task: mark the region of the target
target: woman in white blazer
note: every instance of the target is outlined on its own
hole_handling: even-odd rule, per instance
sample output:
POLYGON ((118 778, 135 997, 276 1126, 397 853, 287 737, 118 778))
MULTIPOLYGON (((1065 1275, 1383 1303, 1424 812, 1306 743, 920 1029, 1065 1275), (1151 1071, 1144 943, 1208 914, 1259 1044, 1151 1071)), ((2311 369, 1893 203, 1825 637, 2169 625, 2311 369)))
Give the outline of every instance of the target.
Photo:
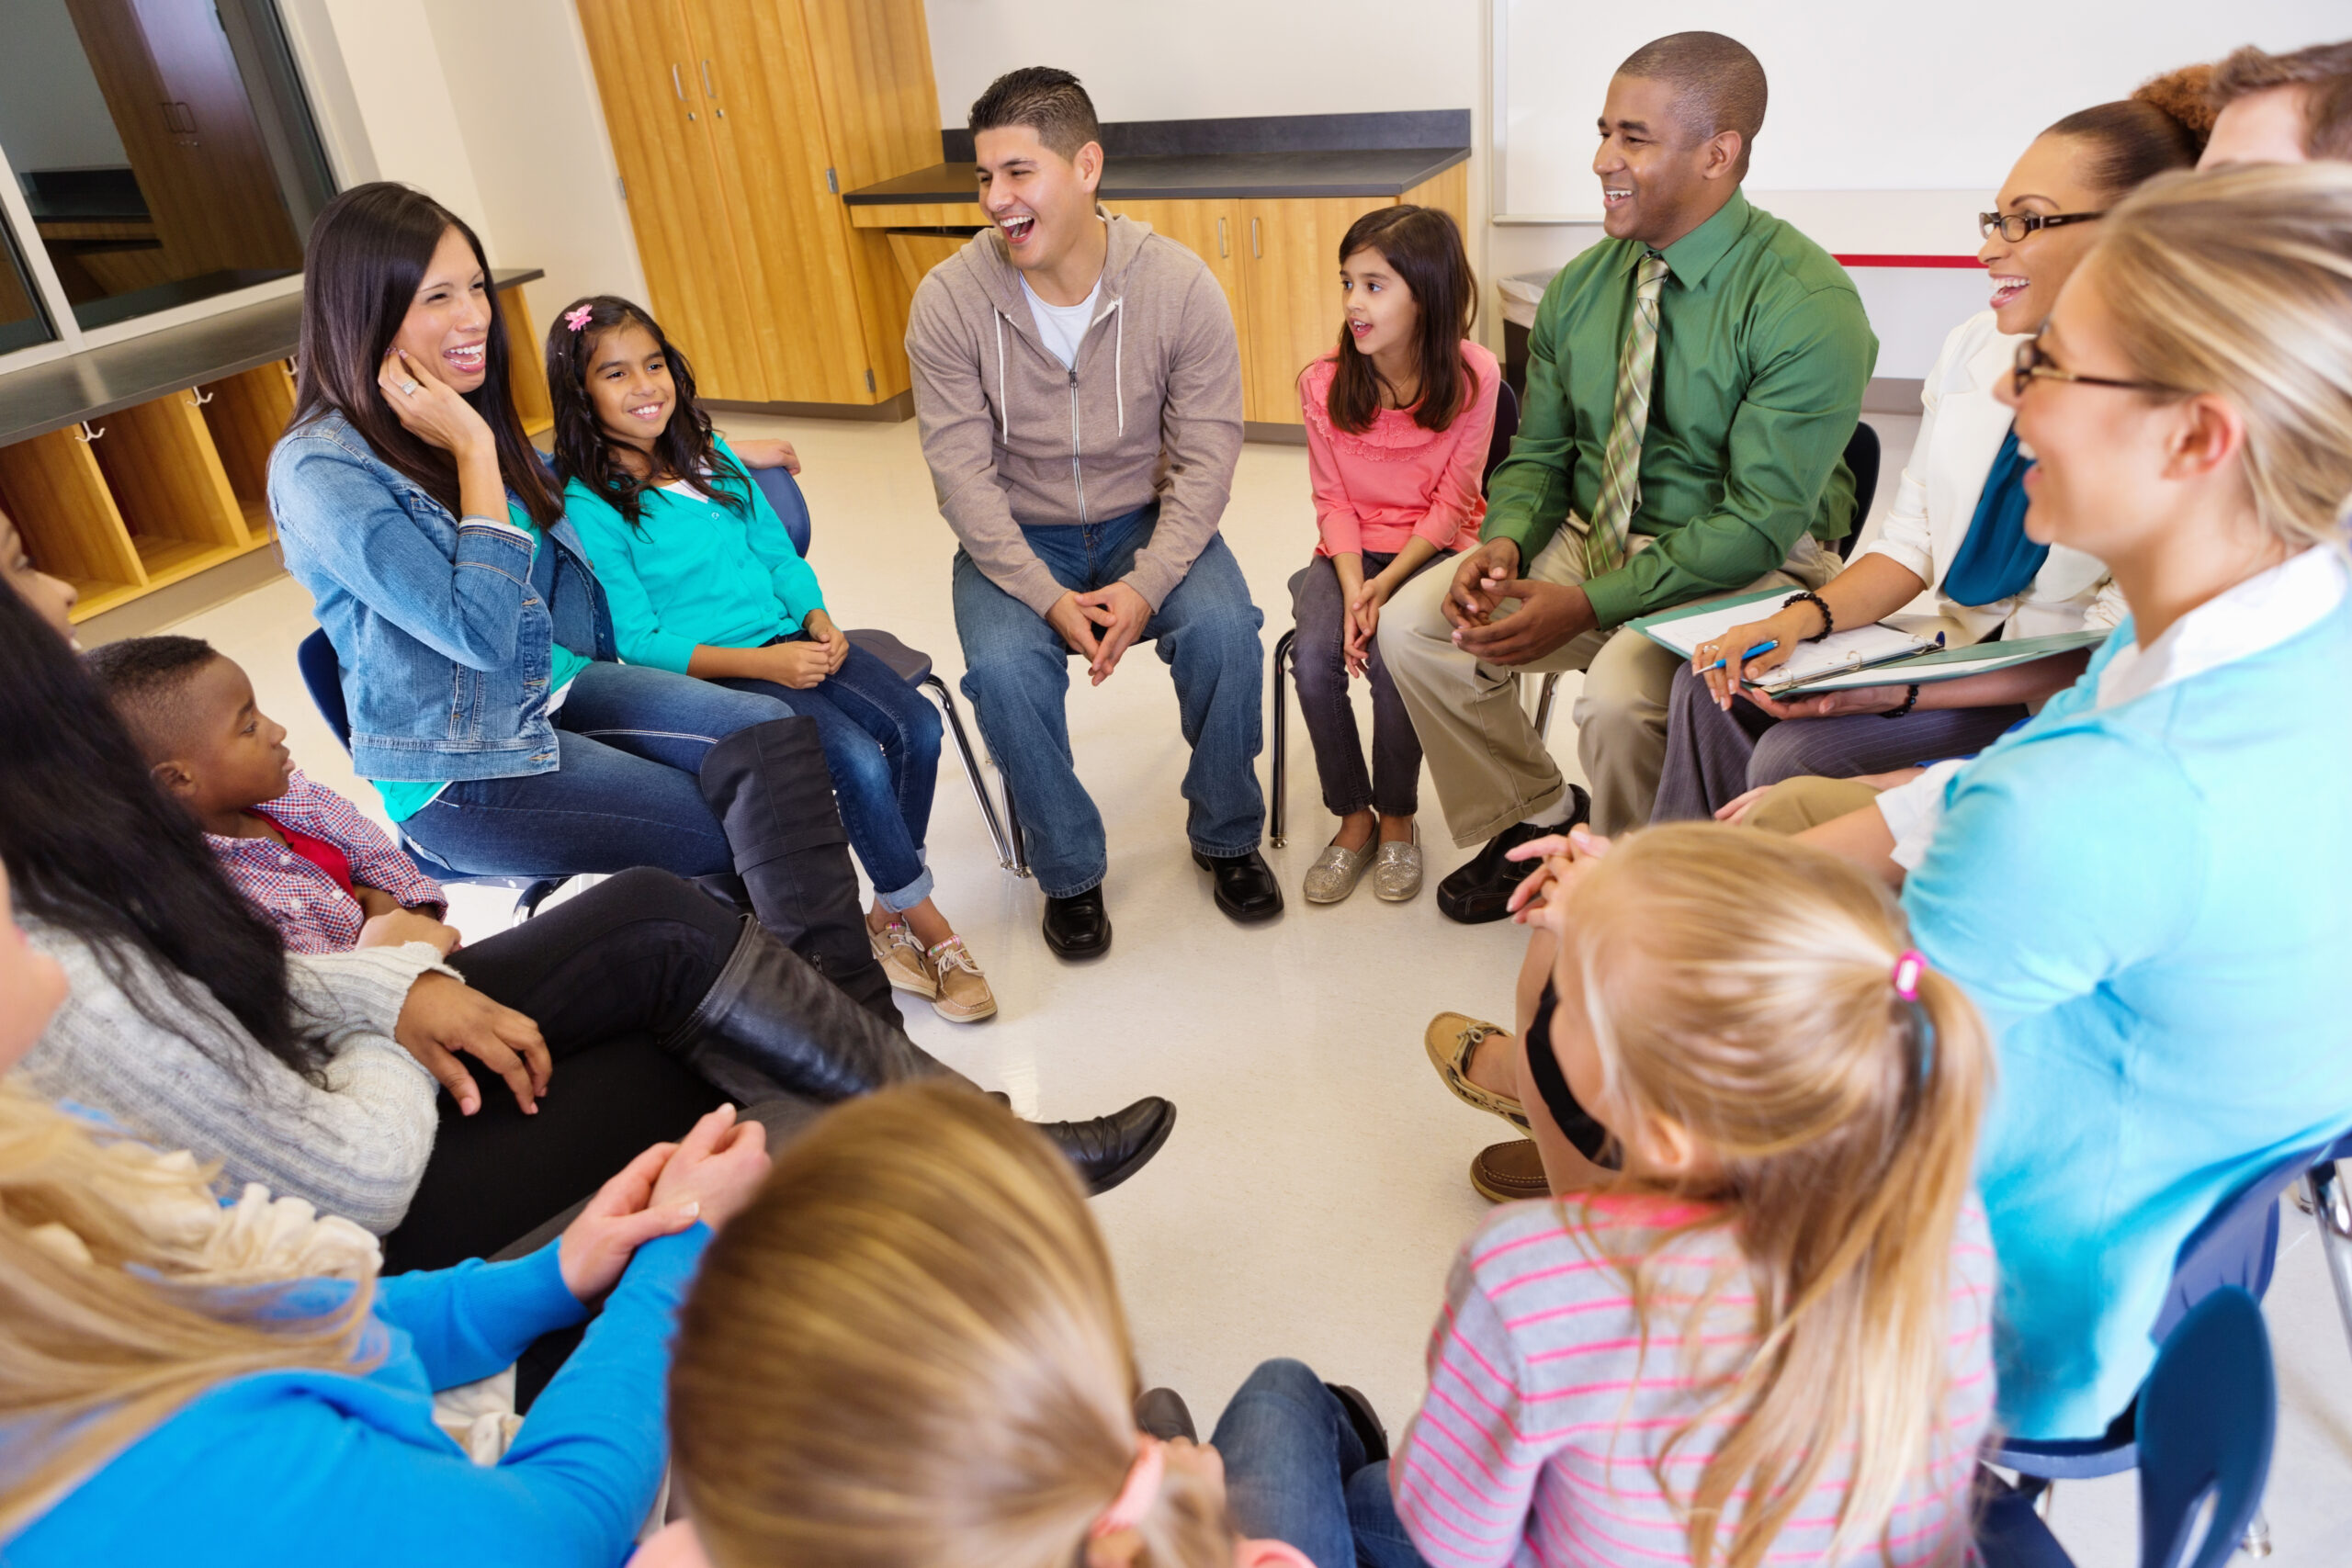
POLYGON ((1923 422, 1881 535, 1816 594, 1792 595, 1775 611, 1701 646, 1672 691, 1667 753, 1652 821, 1703 818, 1727 811, 1743 795, 1801 773, 1849 777, 1975 752, 2081 674, 2087 649, 1940 684, 1863 687, 1785 703, 1735 686, 1727 669, 1706 669, 1723 655, 1772 643, 1739 671, 1749 681, 1785 661, 1803 642, 1909 609, 1942 615, 1952 645, 2113 628, 2126 612, 2101 563, 2064 546, 2037 547, 2024 536, 2022 477, 2032 458, 2018 449, 1996 389, 2093 239, 2095 220, 2138 184, 2164 171, 2193 167, 2205 128, 2138 96, 2077 112, 2041 133, 2015 165, 1982 227, 1992 307, 1952 331, 1922 388, 1923 422))

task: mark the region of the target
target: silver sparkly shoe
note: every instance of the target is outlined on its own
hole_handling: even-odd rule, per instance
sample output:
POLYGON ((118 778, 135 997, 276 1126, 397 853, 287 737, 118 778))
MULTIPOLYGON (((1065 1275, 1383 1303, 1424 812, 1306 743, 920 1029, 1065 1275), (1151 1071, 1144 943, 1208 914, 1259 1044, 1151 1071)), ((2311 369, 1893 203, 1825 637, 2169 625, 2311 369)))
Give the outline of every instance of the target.
POLYGON ((1372 874, 1376 897, 1386 902, 1408 902, 1419 893, 1423 878, 1423 860, 1416 826, 1414 840, 1408 841, 1386 841, 1379 845, 1372 874))
POLYGON ((1353 891, 1374 857, 1371 844, 1352 851, 1334 842, 1327 847, 1305 875, 1302 894, 1310 904, 1334 904, 1345 900, 1353 891))

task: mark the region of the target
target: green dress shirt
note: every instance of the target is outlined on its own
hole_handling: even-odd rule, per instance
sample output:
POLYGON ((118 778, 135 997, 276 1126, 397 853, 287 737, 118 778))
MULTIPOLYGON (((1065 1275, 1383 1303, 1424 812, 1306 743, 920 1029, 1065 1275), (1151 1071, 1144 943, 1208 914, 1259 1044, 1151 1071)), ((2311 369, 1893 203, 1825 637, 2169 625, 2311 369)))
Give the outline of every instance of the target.
MULTIPOLYGON (((1854 479, 1843 461, 1878 348, 1852 280, 1815 243, 1735 193, 1723 209, 1662 252, 1670 268, 1659 299, 1659 333, 1633 531, 1657 542, 1584 586, 1602 627, 1710 594, 1741 589, 1781 565, 1804 532, 1827 542, 1844 536, 1855 520, 1854 479)), ((1508 458, 1492 476, 1482 540, 1510 537, 1520 545, 1522 573, 1571 513, 1589 520, 1599 498, 1622 346, 1630 327, 1642 243, 1608 239, 1577 255, 1547 288, 1531 333, 1523 420, 1508 458)))

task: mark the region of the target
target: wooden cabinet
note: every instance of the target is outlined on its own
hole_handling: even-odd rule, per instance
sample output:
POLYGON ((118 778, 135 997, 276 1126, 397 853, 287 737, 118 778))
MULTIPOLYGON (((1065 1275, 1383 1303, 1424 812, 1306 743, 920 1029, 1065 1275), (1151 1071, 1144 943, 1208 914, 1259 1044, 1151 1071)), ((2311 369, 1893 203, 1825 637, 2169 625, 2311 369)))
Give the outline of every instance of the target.
POLYGON ((577 0, 656 316, 694 364, 704 395, 732 401, 873 404, 910 386, 901 340, 910 288, 883 234, 852 227, 837 192, 915 169, 937 158, 936 104, 920 0, 577 0))

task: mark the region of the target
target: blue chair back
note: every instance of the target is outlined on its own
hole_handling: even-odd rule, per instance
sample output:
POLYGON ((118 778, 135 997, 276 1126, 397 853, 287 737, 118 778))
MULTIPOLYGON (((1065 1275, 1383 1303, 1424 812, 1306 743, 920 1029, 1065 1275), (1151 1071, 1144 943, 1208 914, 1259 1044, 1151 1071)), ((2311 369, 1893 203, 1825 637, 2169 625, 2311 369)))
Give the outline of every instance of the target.
POLYGON ((2271 1351, 2260 1307, 2251 1293, 2227 1285, 2208 1295, 2184 1315, 2164 1344, 2140 1400, 2139 1463, 2143 1568, 2219 1568, 2231 1558, 2259 1509, 2276 1436, 2277 1390, 2271 1351), (2210 1523, 2192 1558, 2189 1539, 2209 1494, 2213 1501, 2210 1523))
POLYGON ((298 645, 297 660, 300 675, 315 707, 347 752, 350 740, 350 726, 345 696, 341 689, 339 662, 334 649, 322 628, 315 628, 298 645))
POLYGON ((796 480, 787 468, 778 468, 749 469, 752 479, 781 520, 796 549, 805 559, 808 555, 812 528, 809 510, 796 480))
POLYGON ((2319 1145, 2286 1157, 2219 1205, 2183 1244, 2177 1257, 2175 1272, 2150 1337, 2160 1345, 2167 1342, 2176 1326, 2207 1296, 2228 1286, 2244 1290, 2258 1301, 2267 1292, 2276 1263, 2279 1229, 2278 1198, 2314 1167, 2352 1155, 2352 1131, 2319 1145))

